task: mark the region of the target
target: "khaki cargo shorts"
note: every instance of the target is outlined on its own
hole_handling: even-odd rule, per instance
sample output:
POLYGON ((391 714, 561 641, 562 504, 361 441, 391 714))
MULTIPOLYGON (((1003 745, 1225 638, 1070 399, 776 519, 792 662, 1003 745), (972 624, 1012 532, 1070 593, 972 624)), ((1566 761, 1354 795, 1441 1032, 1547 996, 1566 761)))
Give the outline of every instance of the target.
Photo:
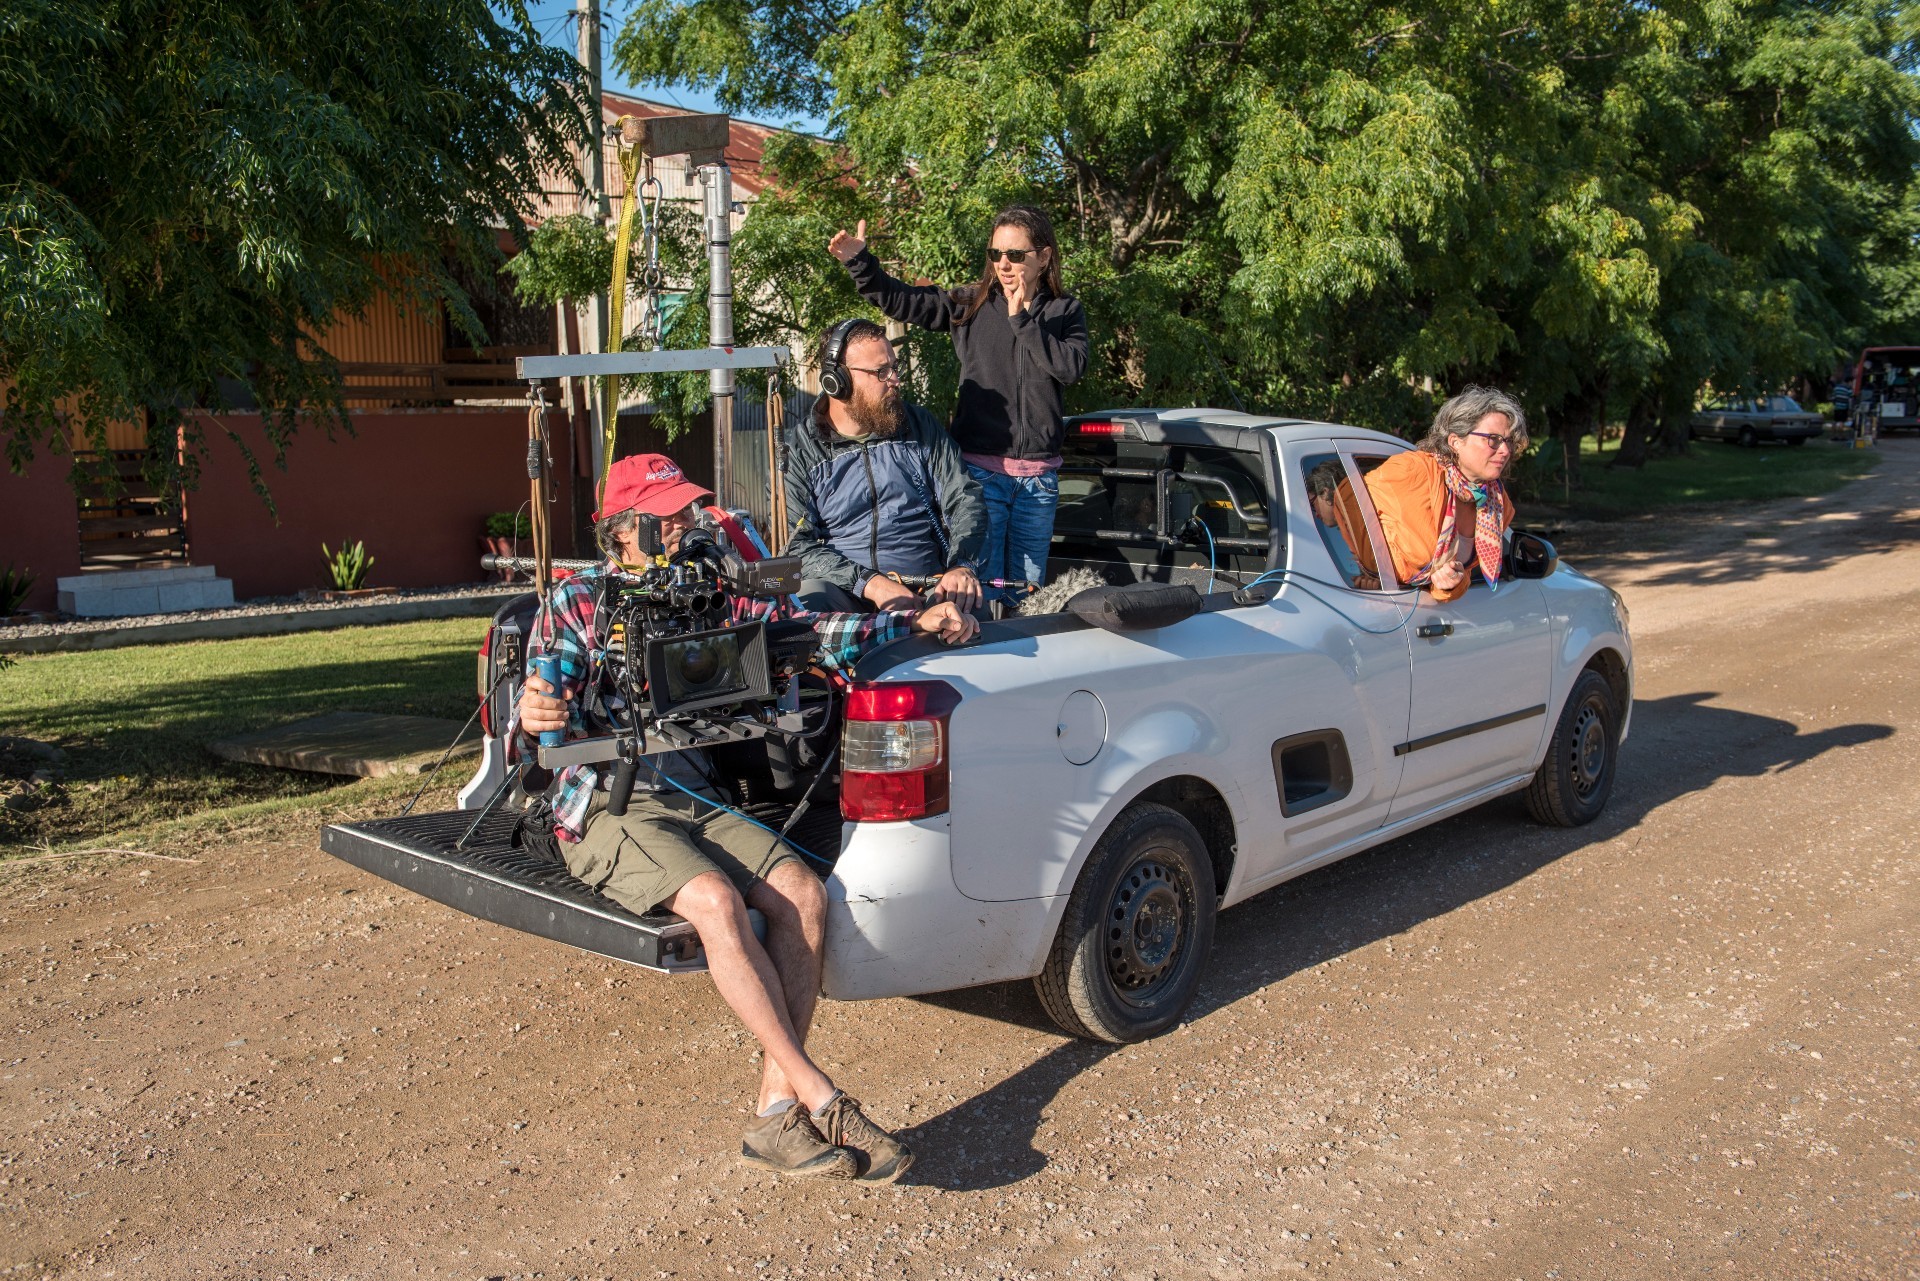
POLYGON ((635 793, 624 816, 606 815, 604 797, 597 794, 589 809, 582 841, 556 843, 572 875, 634 913, 643 914, 663 903, 694 878, 707 872, 723 873, 743 896, 782 862, 796 858, 795 852, 769 832, 740 817, 681 794, 635 793))

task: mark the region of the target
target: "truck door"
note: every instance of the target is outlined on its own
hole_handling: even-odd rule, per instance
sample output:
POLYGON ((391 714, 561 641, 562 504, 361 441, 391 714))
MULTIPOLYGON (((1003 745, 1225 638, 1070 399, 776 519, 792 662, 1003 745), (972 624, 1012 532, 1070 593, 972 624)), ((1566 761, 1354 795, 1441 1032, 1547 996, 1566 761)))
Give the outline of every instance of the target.
POLYGON ((1494 590, 1476 576, 1465 596, 1443 605, 1423 590, 1408 622, 1412 648, 1412 701, 1408 737, 1395 748, 1404 762, 1390 820, 1395 822, 1490 784, 1534 769, 1548 721, 1547 697, 1552 666, 1551 635, 1543 589, 1537 580, 1508 580, 1494 590))
POLYGON ((1287 682, 1286 715, 1272 722, 1268 736, 1281 842, 1254 855, 1260 865, 1248 867, 1251 882, 1302 864, 1375 831, 1386 821, 1403 765, 1392 749, 1405 738, 1410 695, 1404 595, 1382 587, 1378 566, 1387 559, 1360 477, 1330 440, 1292 443, 1285 452, 1288 534, 1287 576, 1263 620, 1284 646, 1301 649, 1296 678, 1287 682))

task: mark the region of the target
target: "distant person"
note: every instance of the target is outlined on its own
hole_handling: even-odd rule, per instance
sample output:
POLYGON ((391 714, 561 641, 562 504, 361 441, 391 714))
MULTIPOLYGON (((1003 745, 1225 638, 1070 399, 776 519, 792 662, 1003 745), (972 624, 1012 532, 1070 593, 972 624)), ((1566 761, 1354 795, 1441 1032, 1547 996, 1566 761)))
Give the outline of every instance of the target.
MULTIPOLYGON (((831 239, 829 249, 848 269, 860 294, 894 320, 950 334, 960 369, 960 386, 950 428, 972 478, 981 487, 987 511, 981 571, 987 580, 1013 580, 1037 586, 1044 581, 1056 507, 1063 436, 1063 389, 1082 378, 1088 359, 1088 334, 1082 305, 1063 291, 1056 235, 1044 210, 1015 204, 998 213, 990 233, 986 266, 978 282, 950 290, 932 285, 911 286, 889 275, 867 247, 864 219, 852 235, 841 229, 831 239)), ((1030 587, 995 591, 1015 603, 1030 587)))
POLYGON ((816 612, 916 608, 920 594, 900 578, 935 579, 924 595, 927 604, 950 602, 970 613, 981 607, 980 557, 986 522, 979 487, 969 477, 952 438, 931 414, 901 397, 899 369, 885 332, 873 322, 854 318, 838 324, 822 338, 818 351, 822 393, 791 432, 785 489, 791 524, 787 554, 802 558, 801 605, 816 612))
POLYGON ((1513 521, 1513 508, 1502 478, 1528 441, 1524 411, 1507 393, 1474 386, 1444 402, 1417 449, 1397 454, 1365 476, 1401 585, 1426 587, 1438 601, 1453 601, 1466 593, 1475 563, 1490 587, 1498 587, 1505 531, 1513 521))

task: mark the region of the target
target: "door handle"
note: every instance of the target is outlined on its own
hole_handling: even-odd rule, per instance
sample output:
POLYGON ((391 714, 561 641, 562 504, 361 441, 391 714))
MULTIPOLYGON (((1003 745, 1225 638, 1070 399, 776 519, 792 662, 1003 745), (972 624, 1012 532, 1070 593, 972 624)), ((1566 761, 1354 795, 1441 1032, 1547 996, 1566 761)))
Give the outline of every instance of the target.
POLYGON ((1453 628, 1452 623, 1431 623, 1419 625, 1416 629, 1417 638, 1432 639, 1443 638, 1452 634, 1453 628))

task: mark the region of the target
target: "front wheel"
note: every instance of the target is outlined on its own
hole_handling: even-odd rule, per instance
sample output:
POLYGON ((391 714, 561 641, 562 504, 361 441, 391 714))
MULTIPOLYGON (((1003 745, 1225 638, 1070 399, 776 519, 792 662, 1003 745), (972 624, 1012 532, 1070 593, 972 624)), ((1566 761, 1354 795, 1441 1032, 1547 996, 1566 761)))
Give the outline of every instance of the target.
POLYGON ((1096 845, 1074 889, 1043 972, 1034 980, 1039 997, 1050 1017, 1071 1035, 1117 1044, 1145 1040, 1174 1026, 1194 995, 1213 938, 1217 901, 1212 868, 1203 839, 1186 817, 1165 805, 1140 801, 1122 812, 1096 845))
POLYGON ((1587 669, 1576 682, 1555 728, 1548 752, 1526 792, 1528 808, 1537 822, 1566 827, 1584 825, 1599 815, 1607 803, 1614 780, 1618 743, 1618 715, 1611 686, 1600 673, 1587 669))

